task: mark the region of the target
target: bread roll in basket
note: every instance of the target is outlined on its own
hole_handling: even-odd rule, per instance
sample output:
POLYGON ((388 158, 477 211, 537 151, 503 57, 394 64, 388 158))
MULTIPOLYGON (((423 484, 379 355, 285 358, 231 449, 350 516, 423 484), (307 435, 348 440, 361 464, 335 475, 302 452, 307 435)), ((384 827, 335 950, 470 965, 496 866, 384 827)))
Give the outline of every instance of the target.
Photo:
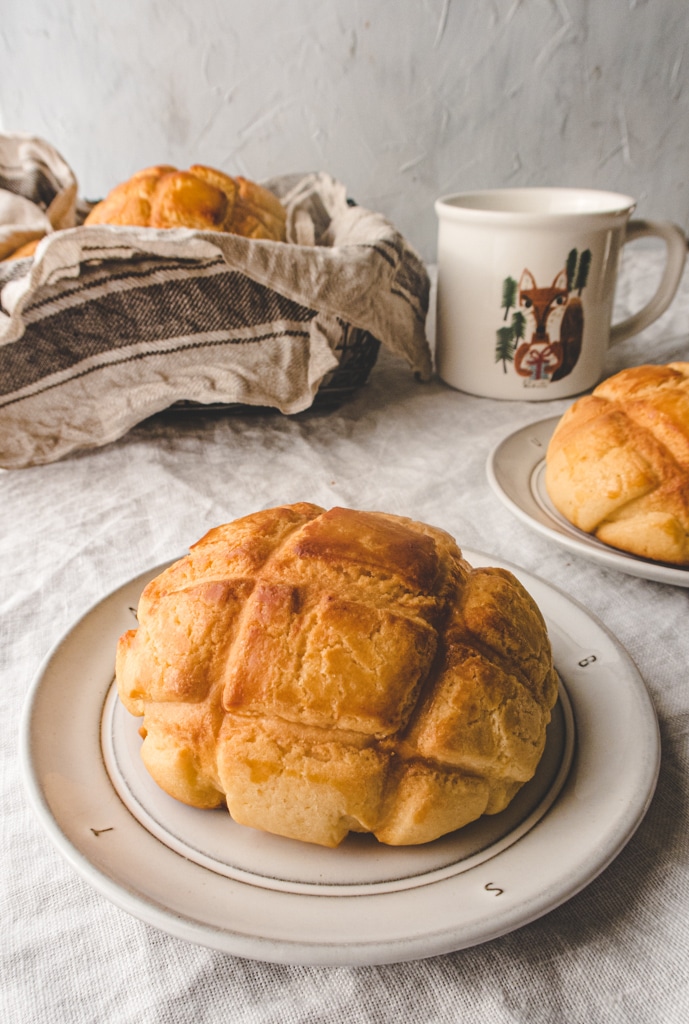
MULTIPOLYGON (((94 205, 84 220, 85 225, 137 226, 161 229, 187 228, 202 231, 226 232, 254 239, 286 242, 286 212, 278 198, 269 189, 241 176, 232 177, 214 168, 195 163, 187 170, 180 170, 173 166, 161 164, 142 169, 114 187, 104 199, 94 205)), ((35 238, 4 257, 8 261, 33 256, 41 238, 35 238)))
POLYGON ((573 525, 613 547, 641 557, 682 566, 689 566, 689 362, 677 362, 664 365, 647 365, 626 369, 599 384, 592 393, 577 400, 561 418, 547 448, 545 487, 554 505, 573 525))
POLYGON ((233 177, 211 167, 194 163, 188 170, 181 170, 169 165, 157 165, 143 169, 111 190, 104 200, 96 204, 85 219, 85 225, 101 224, 139 226, 168 229, 183 227, 201 230, 225 231, 247 237, 285 241, 286 214, 278 198, 266 188, 241 176, 233 177))
POLYGON ((334 847, 351 831, 374 833, 381 842, 394 845, 426 843, 481 816, 502 811, 539 765, 557 686, 545 624, 535 603, 513 575, 499 568, 471 568, 448 533, 399 516, 301 504, 266 510, 213 529, 183 557, 146 586, 138 607, 138 626, 119 639, 116 673, 120 699, 133 715, 142 717, 142 759, 153 778, 168 794, 195 807, 212 808, 225 802, 234 820, 264 831, 334 847))

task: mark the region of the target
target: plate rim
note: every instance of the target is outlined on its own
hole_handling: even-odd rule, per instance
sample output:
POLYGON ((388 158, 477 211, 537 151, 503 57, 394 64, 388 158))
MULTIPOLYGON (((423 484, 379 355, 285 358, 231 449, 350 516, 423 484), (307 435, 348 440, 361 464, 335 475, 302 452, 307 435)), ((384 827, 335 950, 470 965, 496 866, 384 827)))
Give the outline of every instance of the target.
MULTIPOLYGON (((367 876, 357 877, 356 868, 346 880, 347 863, 324 864, 322 855, 313 875, 307 880, 299 876, 301 863, 293 875, 281 867, 271 874, 264 867, 253 872, 245 863, 246 850, 239 852, 239 856, 223 860, 221 853, 203 849, 203 844, 196 837, 182 838, 180 819, 173 820, 169 832, 161 822, 167 818, 166 805, 174 806, 178 803, 171 798, 160 799, 157 789, 140 761, 131 773, 122 769, 122 759, 139 723, 126 710, 117 697, 117 685, 114 679, 105 700, 101 729, 101 742, 107 773, 121 801, 140 824, 163 842, 188 860, 208 866, 217 873, 264 888, 318 895, 369 895, 419 887, 491 860, 500 850, 517 841, 545 815, 565 784, 570 772, 576 744, 576 731, 571 703, 562 681, 558 679, 557 719, 556 734, 561 731, 561 745, 550 749, 549 781, 536 783, 536 794, 522 800, 515 819, 508 810, 504 813, 514 820, 509 828, 491 835, 489 819, 483 819, 488 831, 476 847, 471 846, 460 859, 441 859, 422 868, 418 862, 410 867, 401 864, 384 878, 379 878, 377 869, 367 876), (158 802, 157 810, 151 807, 151 793, 158 802), (142 778, 144 790, 140 799, 142 778)), ((294 872, 293 852, 301 847, 297 855, 302 862, 304 845, 289 839, 288 862, 294 872)), ((378 844, 378 850, 389 850, 393 859, 396 848, 378 844)), ((335 850, 325 850, 325 858, 338 855, 335 850)), ((188 822, 187 831, 191 832, 196 823, 188 822)), ((217 813, 228 818, 226 809, 217 813)), ((245 837, 254 831, 243 829, 245 837)), ((410 850, 424 850, 423 845, 410 850)))
MULTIPOLYGON (((584 607, 546 581, 499 558, 467 550, 463 554, 474 565, 495 565, 511 570, 525 583, 578 610, 584 621, 608 644, 626 669, 625 687, 644 734, 645 754, 635 765, 638 777, 618 827, 597 839, 595 854, 580 861, 576 875, 559 876, 525 898, 505 902, 504 909, 488 904, 485 913, 462 931, 456 921, 414 932, 370 939, 362 935, 334 941, 259 934, 230 922, 226 929, 178 912, 165 900, 136 890, 135 884, 123 884, 90 856, 85 844, 76 842, 49 799, 33 751, 33 724, 41 703, 50 702, 50 671, 65 643, 130 589, 140 588, 163 568, 159 565, 128 580, 91 606, 48 652, 33 680, 22 710, 20 730, 20 771, 30 805, 54 846, 88 883, 121 909, 170 935, 223 952, 273 963, 331 966, 370 965, 420 959, 478 945, 530 923, 575 896, 612 862, 642 822, 655 791, 660 763, 660 739, 657 719, 647 687, 628 653, 604 625, 584 607)), ((438 899, 444 905, 463 888, 462 879, 492 876, 496 865, 509 875, 550 829, 551 842, 562 810, 563 794, 575 783, 577 753, 573 767, 555 804, 529 833, 492 859, 458 875, 399 892, 361 896, 292 895, 265 890, 272 901, 319 901, 325 914, 329 901, 336 900, 335 911, 346 901, 370 901, 371 906, 410 896, 416 905, 421 892, 434 894, 431 901, 439 911, 438 899)), ((102 708, 113 676, 100 684, 99 718, 93 724, 99 751, 102 708)), ((224 877, 221 884, 236 895, 240 889, 249 889, 249 902, 257 896, 254 887, 224 877)), ((562 679, 574 709, 578 745, 580 733, 571 681, 566 673, 562 679)), ((113 794, 137 831, 141 843, 145 830, 113 794)), ((193 876, 208 869, 193 865, 193 876)), ((568 815, 577 809, 568 797, 568 815)), ((179 858, 172 850, 160 859, 179 858)), ((160 841, 145 833, 159 847, 160 841)), ((488 883, 482 888, 493 894, 488 883)))
POLYGON ((629 554, 609 546, 567 524, 562 524, 544 509, 534 494, 533 481, 545 460, 545 450, 561 415, 542 419, 518 428, 505 436, 491 449, 486 462, 486 474, 490 487, 503 505, 528 527, 562 547, 604 566, 653 582, 667 583, 689 588, 689 569, 664 564, 629 554), (525 460, 524 487, 540 514, 540 519, 534 515, 506 484, 500 461, 508 446, 515 446, 529 434, 535 435, 541 446, 541 451, 534 443, 530 449, 526 441, 521 452, 525 460))

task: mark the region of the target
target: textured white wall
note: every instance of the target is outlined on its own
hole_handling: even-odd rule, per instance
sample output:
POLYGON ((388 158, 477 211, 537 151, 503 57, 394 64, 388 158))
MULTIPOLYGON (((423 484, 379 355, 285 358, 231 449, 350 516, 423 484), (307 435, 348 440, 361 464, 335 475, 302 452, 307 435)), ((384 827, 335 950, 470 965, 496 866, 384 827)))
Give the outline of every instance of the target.
POLYGON ((239 0, 2 0, 0 7, 0 130, 36 133, 51 141, 75 169, 82 195, 94 198, 146 164, 205 162, 258 179, 285 172, 323 169, 343 180, 358 202, 386 213, 428 260, 435 257, 436 224, 432 201, 439 194, 476 187, 534 184, 573 184, 610 188, 636 195, 641 215, 671 218, 689 227, 689 0, 239 0))

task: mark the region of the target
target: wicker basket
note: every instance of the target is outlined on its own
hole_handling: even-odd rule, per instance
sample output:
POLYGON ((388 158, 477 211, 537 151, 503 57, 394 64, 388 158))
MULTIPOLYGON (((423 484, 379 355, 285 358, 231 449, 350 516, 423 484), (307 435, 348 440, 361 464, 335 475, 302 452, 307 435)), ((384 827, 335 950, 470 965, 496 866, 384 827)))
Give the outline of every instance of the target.
POLYGON ((314 403, 319 405, 342 401, 365 384, 378 356, 380 344, 370 333, 347 325, 343 334, 342 343, 338 351, 340 361, 339 366, 328 375, 321 384, 314 403))
MULTIPOLYGON (((344 187, 324 172, 271 179, 271 188, 285 203, 295 244, 257 242, 227 233, 150 231, 139 227, 81 226, 85 200, 71 203, 76 226, 56 225, 34 259, 0 263, 0 285, 4 317, 0 317, 0 466, 14 468, 55 461, 76 450, 111 443, 139 422, 166 411, 277 412, 287 415, 335 408, 365 384, 382 348, 403 359, 420 379, 429 379, 433 366, 425 331, 429 277, 419 256, 386 218, 348 202, 344 187)), ((24 141, 5 138, 6 160, 13 166, 24 153, 24 141)), ((33 141, 27 173, 29 177, 38 151, 46 167, 45 148, 33 141)))

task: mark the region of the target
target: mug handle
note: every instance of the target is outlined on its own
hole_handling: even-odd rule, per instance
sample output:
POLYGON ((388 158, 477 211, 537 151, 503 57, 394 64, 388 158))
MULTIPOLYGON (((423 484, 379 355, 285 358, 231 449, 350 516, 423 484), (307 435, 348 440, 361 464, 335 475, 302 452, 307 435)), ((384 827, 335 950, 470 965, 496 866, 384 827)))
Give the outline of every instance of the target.
POLYGON ((666 261, 662 277, 656 292, 646 305, 637 312, 619 323, 612 325, 610 335, 611 346, 643 330, 664 313, 670 304, 676 293, 682 276, 687 255, 687 238, 680 227, 668 221, 657 221, 636 219, 629 222, 626 229, 624 244, 641 237, 650 236, 663 238, 666 245, 666 261))

